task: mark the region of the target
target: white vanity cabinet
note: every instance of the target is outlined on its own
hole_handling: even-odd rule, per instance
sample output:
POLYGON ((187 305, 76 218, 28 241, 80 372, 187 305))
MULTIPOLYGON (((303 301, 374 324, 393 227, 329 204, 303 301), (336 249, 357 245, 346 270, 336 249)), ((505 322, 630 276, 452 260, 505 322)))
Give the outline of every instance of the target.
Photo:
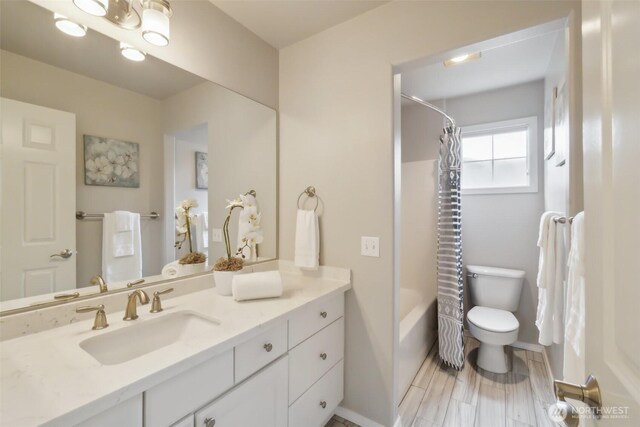
POLYGON ((288 411, 287 397, 288 375, 288 356, 284 356, 260 372, 239 385, 226 394, 209 405, 196 412, 195 417, 195 426, 208 427, 218 426, 231 427, 287 427, 288 411))
POLYGON ((143 427, 143 402, 142 395, 139 394, 120 403, 76 425, 76 427, 93 427, 116 426, 143 427))
POLYGON ((109 427, 117 425, 134 427, 322 427, 333 414, 335 409, 343 399, 344 341, 344 293, 314 301, 267 325, 259 326, 260 330, 231 348, 148 389, 143 393, 79 424, 83 427, 109 427))

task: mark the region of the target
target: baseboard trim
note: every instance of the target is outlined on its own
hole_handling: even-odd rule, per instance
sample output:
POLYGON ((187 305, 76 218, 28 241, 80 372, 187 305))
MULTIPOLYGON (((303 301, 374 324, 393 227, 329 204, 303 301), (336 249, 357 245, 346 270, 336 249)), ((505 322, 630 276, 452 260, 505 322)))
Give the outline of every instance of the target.
POLYGON ((510 345, 516 348, 537 352, 540 353, 544 353, 544 348, 543 346, 539 344, 535 344, 518 341, 517 341, 510 345))
POLYGON ((340 417, 357 424, 363 427, 384 427, 384 426, 376 422, 365 417, 360 414, 348 409, 341 406, 338 406, 335 410, 335 414, 340 417))

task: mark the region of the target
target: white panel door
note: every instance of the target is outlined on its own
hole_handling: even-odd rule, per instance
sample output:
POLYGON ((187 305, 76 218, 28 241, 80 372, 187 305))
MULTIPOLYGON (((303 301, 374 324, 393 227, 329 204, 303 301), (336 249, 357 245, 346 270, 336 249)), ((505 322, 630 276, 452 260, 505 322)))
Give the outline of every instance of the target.
POLYGON ((597 425, 636 426, 640 424, 640 343, 638 332, 638 305, 640 301, 640 285, 638 277, 640 260, 640 1, 593 1, 582 1, 583 57, 584 151, 586 283, 585 292, 587 313, 586 320, 586 345, 585 360, 587 371, 599 380, 605 412, 597 425))
POLYGON ((2 98, 1 103, 2 137, 1 144, 2 156, 1 235, 1 267, 0 300, 7 300, 75 288, 76 262, 75 250, 76 234, 75 216, 76 170, 75 156, 76 150, 75 115, 69 113, 2 98))

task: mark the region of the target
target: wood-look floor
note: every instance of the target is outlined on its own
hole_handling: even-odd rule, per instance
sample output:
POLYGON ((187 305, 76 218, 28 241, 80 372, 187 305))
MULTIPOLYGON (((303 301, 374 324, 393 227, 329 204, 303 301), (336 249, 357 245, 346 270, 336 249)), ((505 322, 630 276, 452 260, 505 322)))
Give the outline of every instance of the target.
MULTIPOLYGON (((467 356, 464 367, 460 372, 443 364, 437 354, 437 342, 433 347, 413 381, 399 408, 400 426, 405 427, 553 427, 558 425, 548 420, 547 409, 554 400, 550 379, 541 353, 507 347, 507 352, 512 368, 508 374, 496 374, 478 368, 476 364, 478 341, 471 337, 466 337, 465 350, 467 356)), ((359 427, 359 426, 335 415, 324 427, 359 427)))
POLYGON ((479 342, 471 337, 466 337, 465 349, 467 358, 461 372, 446 366, 438 357, 436 343, 414 379, 400 405, 399 412, 402 427, 539 427, 556 426, 548 417, 547 408, 554 400, 550 379, 541 353, 506 347, 512 369, 507 374, 495 374, 477 367, 476 361, 479 342))

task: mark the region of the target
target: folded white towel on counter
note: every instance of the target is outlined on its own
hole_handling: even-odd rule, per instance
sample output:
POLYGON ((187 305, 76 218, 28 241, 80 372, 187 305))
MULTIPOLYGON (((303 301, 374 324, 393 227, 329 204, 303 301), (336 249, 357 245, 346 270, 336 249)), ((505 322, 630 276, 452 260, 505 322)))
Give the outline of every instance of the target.
POLYGON ((297 214, 295 244, 294 264, 302 269, 317 270, 319 266, 320 238, 318 217, 314 210, 306 210, 298 209, 297 214))
POLYGON ((571 227, 571 246, 568 258, 567 290, 566 307, 565 338, 566 342, 572 346, 576 356, 581 356, 584 349, 585 327, 585 294, 584 221, 584 212, 581 212, 574 217, 571 227))
POLYGON ((178 261, 173 261, 173 262, 166 264, 162 269, 161 274, 163 278, 168 279, 177 277, 179 274, 179 268, 178 261))
POLYGON ((142 259, 141 246, 140 215, 137 213, 120 211, 112 213, 105 213, 103 220, 102 257, 102 273, 103 277, 107 283, 117 281, 134 280, 142 277, 142 259), (119 227, 125 231, 118 231, 119 227), (127 225, 130 221, 132 225, 127 225))
POLYGON ((196 249, 200 252, 205 252, 208 248, 209 233, 208 230, 208 212, 203 212, 196 215, 195 222, 196 245, 196 249))
POLYGON ((233 277, 232 288, 232 293, 235 300, 240 301, 256 299, 281 297, 283 290, 282 280, 279 271, 262 272, 245 274, 238 274, 233 277))

